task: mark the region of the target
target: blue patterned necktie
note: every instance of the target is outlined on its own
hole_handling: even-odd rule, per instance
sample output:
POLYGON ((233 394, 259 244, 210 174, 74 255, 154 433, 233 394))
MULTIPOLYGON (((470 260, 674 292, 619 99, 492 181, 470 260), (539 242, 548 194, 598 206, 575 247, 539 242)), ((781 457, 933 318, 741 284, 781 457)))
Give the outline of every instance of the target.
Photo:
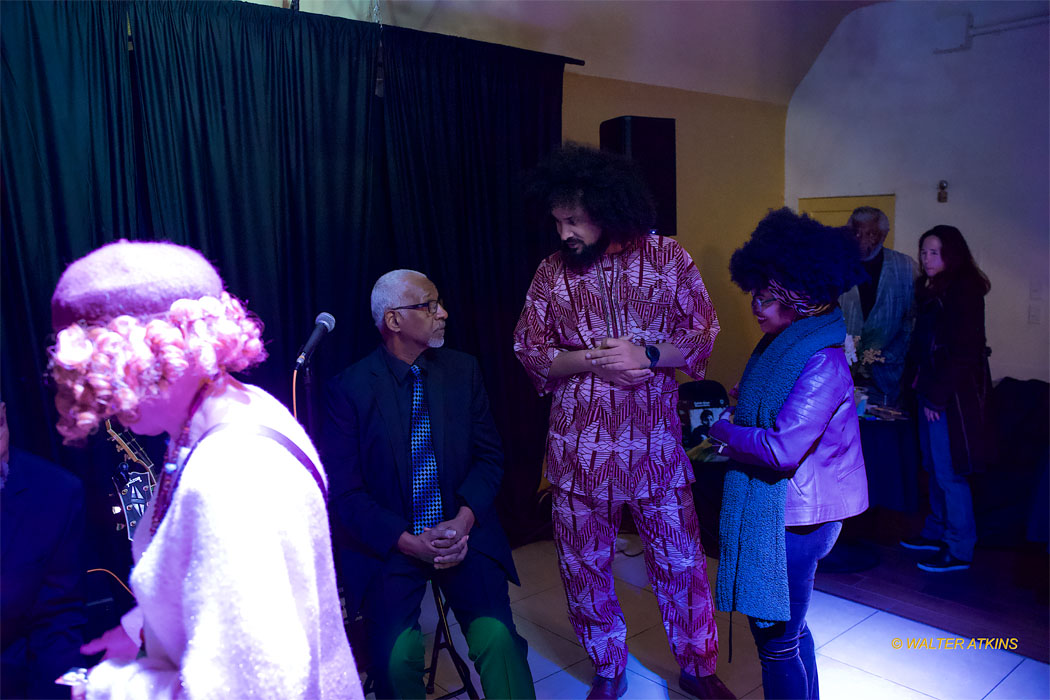
POLYGON ((414 376, 410 435, 412 469, 413 534, 421 534, 424 528, 432 527, 441 521, 441 498, 438 480, 436 457, 434 452, 428 411, 420 368, 413 364, 410 368, 414 376))

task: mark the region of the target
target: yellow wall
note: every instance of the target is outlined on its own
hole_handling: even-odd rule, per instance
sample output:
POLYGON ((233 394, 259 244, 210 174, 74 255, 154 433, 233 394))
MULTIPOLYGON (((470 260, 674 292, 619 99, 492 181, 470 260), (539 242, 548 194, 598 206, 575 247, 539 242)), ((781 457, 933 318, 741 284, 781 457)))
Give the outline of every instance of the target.
POLYGON ((733 251, 745 241, 760 218, 771 208, 779 208, 784 202, 784 138, 787 107, 773 104, 594 77, 566 72, 563 95, 563 139, 598 144, 599 126, 602 121, 624 115, 676 118, 678 239, 697 263, 716 309, 721 326, 707 375, 729 388, 737 382, 750 353, 761 335, 750 313, 749 298, 729 281, 728 262, 733 251))

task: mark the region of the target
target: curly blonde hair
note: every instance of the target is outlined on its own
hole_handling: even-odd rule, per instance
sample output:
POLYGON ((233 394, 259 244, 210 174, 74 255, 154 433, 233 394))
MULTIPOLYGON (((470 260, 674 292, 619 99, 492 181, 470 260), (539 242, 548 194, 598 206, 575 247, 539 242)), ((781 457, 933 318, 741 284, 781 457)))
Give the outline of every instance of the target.
POLYGON ((261 362, 267 357, 262 337, 262 322, 248 312, 239 300, 225 291, 219 297, 205 296, 198 299, 181 299, 173 302, 167 313, 143 318, 122 314, 103 325, 72 324, 59 331, 55 345, 50 348, 49 369, 57 389, 56 406, 59 412, 58 430, 67 444, 82 440, 95 431, 103 420, 115 416, 127 425, 137 419, 137 410, 144 400, 163 396, 170 385, 190 370, 197 370, 215 379, 224 372, 241 371, 261 362))

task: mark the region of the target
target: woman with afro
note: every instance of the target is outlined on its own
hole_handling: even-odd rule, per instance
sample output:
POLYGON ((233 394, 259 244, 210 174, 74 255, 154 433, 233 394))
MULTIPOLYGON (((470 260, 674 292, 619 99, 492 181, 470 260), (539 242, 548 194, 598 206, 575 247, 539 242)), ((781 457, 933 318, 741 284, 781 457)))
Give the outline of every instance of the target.
POLYGON ((731 257, 730 270, 734 283, 752 295, 752 311, 764 335, 751 355, 737 390, 738 401, 733 419, 716 421, 710 433, 722 453, 734 460, 725 481, 720 528, 721 555, 715 602, 720 610, 747 614, 761 660, 764 692, 767 698, 819 698, 813 639, 805 620, 818 561, 830 551, 841 531, 841 521, 868 508, 867 487, 851 376, 842 345, 847 331, 836 299, 863 277, 856 243, 838 229, 830 228, 785 208, 765 216, 746 244, 731 257))

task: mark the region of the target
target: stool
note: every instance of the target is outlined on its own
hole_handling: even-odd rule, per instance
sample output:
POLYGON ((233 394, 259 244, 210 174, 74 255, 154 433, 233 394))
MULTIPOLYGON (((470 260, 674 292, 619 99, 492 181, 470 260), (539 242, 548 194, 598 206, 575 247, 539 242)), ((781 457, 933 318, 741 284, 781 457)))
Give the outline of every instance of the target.
POLYGON ((438 616, 438 623, 435 632, 430 666, 424 671, 427 675, 426 690, 428 694, 434 693, 439 651, 443 649, 447 650, 463 685, 459 689, 451 691, 435 700, 447 700, 461 694, 465 690, 470 700, 478 700, 479 696, 471 680, 469 668, 456 649, 451 639, 451 634, 447 616, 450 607, 448 602, 444 600, 436 581, 432 580, 431 585, 438 616))

